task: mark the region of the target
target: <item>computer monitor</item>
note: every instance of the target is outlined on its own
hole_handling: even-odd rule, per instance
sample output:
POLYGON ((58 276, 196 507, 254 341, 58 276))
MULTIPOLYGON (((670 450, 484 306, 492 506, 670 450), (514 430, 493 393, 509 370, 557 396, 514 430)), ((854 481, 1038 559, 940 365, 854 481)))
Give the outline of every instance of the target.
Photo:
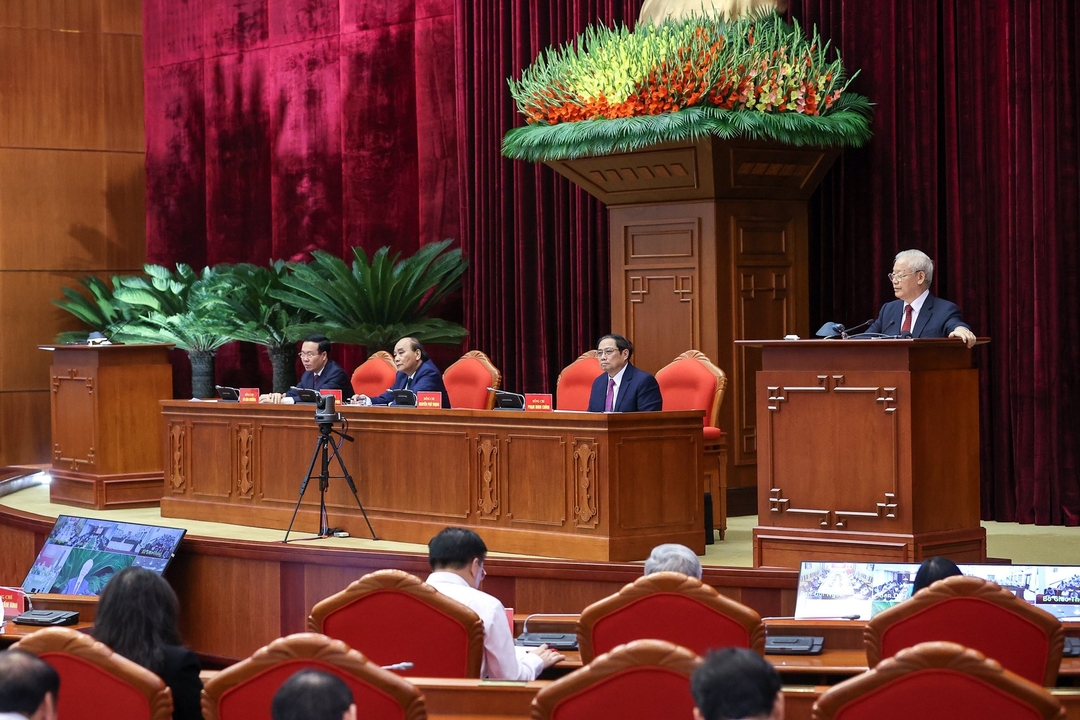
POLYGON ((294 386, 289 389, 297 394, 296 403, 317 403, 319 399, 320 395, 316 390, 309 388, 302 388, 294 386))
POLYGON ((179 543, 186 533, 186 529, 60 515, 22 584, 22 588, 28 593, 49 593, 98 596, 113 575, 125 567, 133 565, 147 568, 159 574, 163 572, 174 555, 179 543))
POLYGON ((222 402, 239 402, 239 390, 236 388, 225 386, 215 385, 215 388, 222 402))
POLYGON ((525 399, 523 395, 505 391, 495 390, 494 409, 517 410, 524 410, 525 403, 525 399))

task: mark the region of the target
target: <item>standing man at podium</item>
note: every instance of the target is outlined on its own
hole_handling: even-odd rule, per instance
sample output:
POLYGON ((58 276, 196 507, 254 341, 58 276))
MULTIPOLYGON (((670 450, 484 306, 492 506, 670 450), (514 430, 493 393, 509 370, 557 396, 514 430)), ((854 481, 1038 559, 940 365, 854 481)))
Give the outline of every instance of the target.
POLYGON ((629 361, 633 352, 633 345, 624 337, 614 333, 602 337, 598 343, 597 357, 604 373, 595 379, 592 388, 588 408, 588 412, 623 412, 660 411, 662 407, 662 397, 658 383, 654 376, 633 366, 629 361))
POLYGON ((934 296, 929 292, 934 270, 933 261, 922 251, 911 249, 899 252, 895 257, 892 271, 888 276, 897 299, 883 305, 877 318, 866 332, 912 338, 940 338, 951 337, 961 339, 969 348, 975 345, 976 336, 962 320, 959 308, 953 303, 934 296))

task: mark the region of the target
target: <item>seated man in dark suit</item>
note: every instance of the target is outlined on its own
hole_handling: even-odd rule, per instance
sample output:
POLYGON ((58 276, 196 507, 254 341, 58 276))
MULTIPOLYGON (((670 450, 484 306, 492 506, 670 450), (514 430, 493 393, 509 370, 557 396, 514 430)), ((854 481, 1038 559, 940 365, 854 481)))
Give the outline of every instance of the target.
POLYGON ((610 334, 600 338, 597 357, 604 372, 593 383, 588 408, 588 412, 621 412, 660 411, 662 407, 662 398, 659 386, 654 376, 633 366, 629 361, 633 353, 633 345, 621 335, 610 334))
MULTIPOLYGON (((321 390, 341 390, 343 399, 348 398, 352 392, 350 377, 341 366, 328 357, 332 344, 326 336, 317 334, 308 336, 303 343, 299 355, 304 366, 305 371, 296 386, 302 388, 321 390)), ((290 390, 285 393, 271 393, 259 396, 259 403, 271 403, 292 404, 298 401, 297 391, 290 390)))
POLYGON ((362 394, 352 396, 351 401, 363 405, 387 405, 393 402, 393 390, 407 389, 416 392, 434 391, 442 393, 442 408, 450 408, 448 394, 442 380, 442 374, 428 356, 421 343, 415 337, 404 337, 396 343, 394 351, 394 362, 398 370, 394 383, 390 389, 378 396, 370 398, 362 394))
POLYGON ((960 339, 970 348, 975 344, 976 337, 967 325, 962 321, 959 308, 953 303, 933 296, 929 291, 934 269, 933 262, 926 254, 918 250, 905 250, 895 256, 893 270, 888 276, 897 299, 883 305, 878 317, 866 332, 917 338, 937 338, 952 337, 960 339))
POLYGON ((779 673, 765 658, 749 649, 729 647, 710 651, 691 677, 691 692, 695 702, 694 720, 783 720, 785 713, 784 699, 779 673))

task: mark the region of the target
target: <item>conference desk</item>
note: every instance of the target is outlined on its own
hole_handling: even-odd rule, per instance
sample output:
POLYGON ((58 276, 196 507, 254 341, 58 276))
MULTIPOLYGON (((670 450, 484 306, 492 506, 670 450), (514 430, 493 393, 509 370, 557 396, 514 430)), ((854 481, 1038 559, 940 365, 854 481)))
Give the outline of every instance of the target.
MULTIPOLYGON (((360 499, 379 539, 424 543, 447 525, 480 529, 490 550, 594 561, 643 560, 657 543, 678 542, 704 554, 703 505, 703 436, 701 411, 642 413, 523 412, 372 407, 338 407, 355 442, 342 442, 340 456, 355 482, 360 499)), ((161 516, 287 529, 321 434, 313 405, 267 405, 189 401, 161 401, 165 473, 161 516)), ((356 502, 333 459, 326 496, 329 523, 360 537, 370 535, 356 502)), ((319 477, 309 482, 293 528, 295 537, 309 535, 319 527, 319 477)), ((320 461, 315 457, 314 474, 319 475, 320 461)))

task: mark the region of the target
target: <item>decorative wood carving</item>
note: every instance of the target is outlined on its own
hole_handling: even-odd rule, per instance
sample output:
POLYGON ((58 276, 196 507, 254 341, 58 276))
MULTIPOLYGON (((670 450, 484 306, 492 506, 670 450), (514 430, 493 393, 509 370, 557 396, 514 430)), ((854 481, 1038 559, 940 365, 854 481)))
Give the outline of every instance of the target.
POLYGON ((168 429, 170 441, 170 483, 173 493, 183 494, 185 490, 186 470, 185 464, 186 442, 186 424, 182 422, 176 422, 168 424, 168 429))
POLYGON ((595 483, 596 463, 596 446, 593 440, 576 439, 573 456, 575 461, 576 497, 574 512, 576 516, 576 523, 578 527, 595 527, 597 523, 597 508, 595 483))
POLYGON ((236 430, 236 446, 238 490, 241 498, 251 498, 254 485, 252 468, 253 456, 252 452, 253 444, 253 426, 249 424, 239 424, 236 430))
POLYGON ((497 519, 499 515, 497 511, 499 507, 499 488, 498 465, 499 450, 497 437, 492 435, 486 435, 477 437, 478 475, 478 489, 477 496, 481 519, 497 519))

